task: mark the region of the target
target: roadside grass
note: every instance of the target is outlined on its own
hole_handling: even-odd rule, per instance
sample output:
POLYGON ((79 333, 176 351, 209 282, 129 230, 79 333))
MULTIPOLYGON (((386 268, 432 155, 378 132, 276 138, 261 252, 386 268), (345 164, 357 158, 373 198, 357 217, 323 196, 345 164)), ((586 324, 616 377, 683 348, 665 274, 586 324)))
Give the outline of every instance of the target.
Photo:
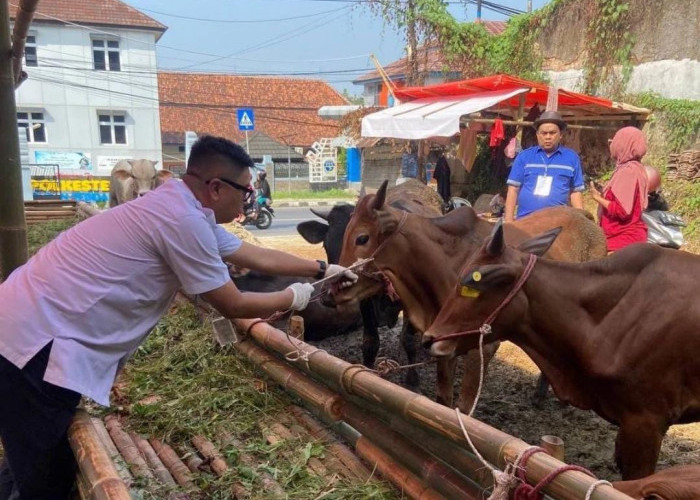
POLYGON ((321 199, 341 199, 354 200, 358 197, 355 193, 336 188, 322 191, 302 190, 293 190, 288 192, 282 187, 273 192, 273 201, 282 200, 298 200, 321 199))

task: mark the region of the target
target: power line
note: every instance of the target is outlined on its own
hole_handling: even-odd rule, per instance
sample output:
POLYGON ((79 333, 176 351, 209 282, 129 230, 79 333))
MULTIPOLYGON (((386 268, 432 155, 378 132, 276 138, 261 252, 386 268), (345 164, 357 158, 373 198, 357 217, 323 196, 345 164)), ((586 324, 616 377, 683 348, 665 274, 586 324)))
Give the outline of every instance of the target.
POLYGON ((286 21, 314 17, 329 13, 336 12, 345 8, 341 6, 341 8, 329 10, 317 13, 283 18, 279 18, 256 20, 227 20, 208 18, 201 18, 189 16, 185 16, 143 8, 139 8, 139 10, 169 17, 170 17, 195 21, 216 23, 231 24, 265 23, 286 21))

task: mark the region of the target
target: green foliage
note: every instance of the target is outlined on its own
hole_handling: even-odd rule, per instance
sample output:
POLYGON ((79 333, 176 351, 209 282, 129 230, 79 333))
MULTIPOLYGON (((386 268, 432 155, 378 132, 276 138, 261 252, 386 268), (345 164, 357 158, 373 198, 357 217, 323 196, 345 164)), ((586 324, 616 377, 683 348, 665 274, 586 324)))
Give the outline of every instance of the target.
POLYGON ((584 70, 585 82, 584 91, 588 93, 597 93, 604 87, 607 94, 613 96, 618 96, 622 94, 631 74, 631 53, 635 41, 634 36, 630 33, 629 8, 628 0, 595 0, 596 14, 591 18, 587 32, 587 54, 584 70), (622 67, 620 73, 616 73, 616 66, 622 67))
POLYGON ((653 113, 652 118, 656 123, 661 123, 664 128, 669 152, 678 152, 695 144, 700 137, 700 101, 681 99, 668 99, 652 93, 645 93, 634 95, 630 95, 625 98, 635 105, 651 109, 653 113))

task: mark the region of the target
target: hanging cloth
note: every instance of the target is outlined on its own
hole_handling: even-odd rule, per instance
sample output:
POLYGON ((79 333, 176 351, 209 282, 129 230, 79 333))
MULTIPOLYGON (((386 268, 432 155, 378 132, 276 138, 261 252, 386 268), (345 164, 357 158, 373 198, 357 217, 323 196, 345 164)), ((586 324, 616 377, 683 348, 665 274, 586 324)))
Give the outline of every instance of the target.
POLYGON ((450 181, 451 173, 449 165, 444 155, 441 155, 437 162, 433 175, 437 182, 437 189, 438 193, 442 198, 446 202, 450 199, 451 193, 450 181))
POLYGON ((501 119, 495 119, 491 131, 489 147, 498 147, 505 138, 505 134, 503 122, 501 119))

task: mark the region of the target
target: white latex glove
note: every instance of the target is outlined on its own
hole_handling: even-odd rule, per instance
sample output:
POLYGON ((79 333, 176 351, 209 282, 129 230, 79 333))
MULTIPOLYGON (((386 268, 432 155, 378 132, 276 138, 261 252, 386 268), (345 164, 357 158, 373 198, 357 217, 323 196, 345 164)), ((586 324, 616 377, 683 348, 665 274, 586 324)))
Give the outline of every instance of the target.
POLYGON ((297 282, 299 283, 294 283, 286 288, 293 292, 293 300, 290 308, 297 311, 300 311, 306 308, 309 302, 311 296, 314 291, 314 287, 309 283, 305 283, 297 282))
POLYGON ((358 275, 344 267, 336 264, 329 264, 324 277, 330 277, 328 276, 338 275, 334 282, 339 283, 340 288, 345 288, 350 286, 355 283, 358 279, 358 275))

